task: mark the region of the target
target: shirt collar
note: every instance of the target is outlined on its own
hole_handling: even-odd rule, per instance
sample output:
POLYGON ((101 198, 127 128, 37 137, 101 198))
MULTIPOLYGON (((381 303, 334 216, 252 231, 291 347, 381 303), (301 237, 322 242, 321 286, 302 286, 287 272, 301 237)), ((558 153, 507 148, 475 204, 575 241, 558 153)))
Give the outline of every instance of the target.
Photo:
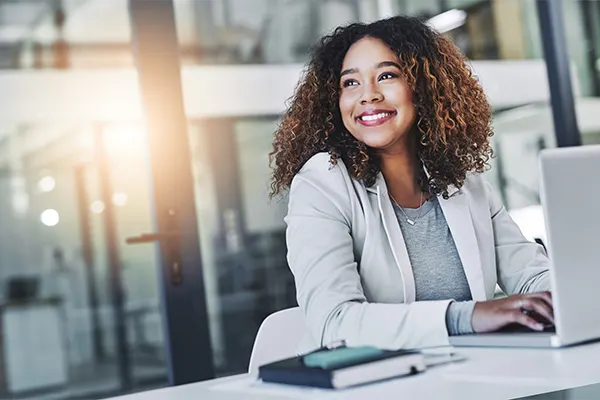
MULTIPOLYGON (((382 173, 378 172, 376 179, 375 185, 366 188, 368 192, 372 193, 377 194, 377 187, 379 186, 382 194, 387 195, 388 193, 387 186, 384 178, 382 173)), ((450 197, 460 190, 454 185, 449 185, 447 190, 450 197)), ((424 171, 428 179, 430 175, 425 167, 424 171)))

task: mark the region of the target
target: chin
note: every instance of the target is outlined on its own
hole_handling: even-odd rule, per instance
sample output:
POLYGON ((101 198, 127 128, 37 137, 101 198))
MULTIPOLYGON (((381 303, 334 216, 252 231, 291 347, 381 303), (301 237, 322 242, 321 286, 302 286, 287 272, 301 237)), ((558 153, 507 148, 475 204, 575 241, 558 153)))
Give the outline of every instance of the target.
POLYGON ((397 138, 392 135, 384 133, 378 133, 373 132, 362 135, 363 141, 368 147, 376 149, 383 149, 387 148, 397 142, 397 138))

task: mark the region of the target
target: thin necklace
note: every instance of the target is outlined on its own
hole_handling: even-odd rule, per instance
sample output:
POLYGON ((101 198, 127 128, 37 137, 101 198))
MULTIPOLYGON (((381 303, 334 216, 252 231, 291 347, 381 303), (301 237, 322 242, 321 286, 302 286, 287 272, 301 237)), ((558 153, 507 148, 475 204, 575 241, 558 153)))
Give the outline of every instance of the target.
POLYGON ((421 216, 424 207, 422 206, 423 198, 423 192, 422 190, 420 194, 419 211, 419 215, 414 220, 410 219, 403 209, 394 198, 390 193, 389 195, 392 200, 393 200, 396 205, 400 210, 406 219, 406 222, 412 226, 414 226, 419 219, 420 219, 422 215, 421 216))

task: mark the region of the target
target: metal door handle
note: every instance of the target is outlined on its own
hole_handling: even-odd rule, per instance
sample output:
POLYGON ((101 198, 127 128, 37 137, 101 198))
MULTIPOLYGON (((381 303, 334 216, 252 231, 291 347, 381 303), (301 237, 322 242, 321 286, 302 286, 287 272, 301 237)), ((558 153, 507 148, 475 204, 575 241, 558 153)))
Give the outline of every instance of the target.
MULTIPOLYGON (((176 241, 169 245, 171 254, 167 256, 169 266, 170 264, 171 278, 172 285, 178 285, 182 283, 183 279, 182 268, 180 258, 178 253, 179 249, 176 241)), ((126 244, 140 244, 151 243, 163 240, 177 240, 180 236, 179 232, 157 232, 155 233, 146 233, 138 236, 126 238, 126 244)))
POLYGON ((125 240, 127 244, 139 244, 150 243, 162 240, 168 239, 172 239, 179 236, 179 233, 175 232, 160 232, 156 233, 145 233, 138 236, 130 237, 125 240))

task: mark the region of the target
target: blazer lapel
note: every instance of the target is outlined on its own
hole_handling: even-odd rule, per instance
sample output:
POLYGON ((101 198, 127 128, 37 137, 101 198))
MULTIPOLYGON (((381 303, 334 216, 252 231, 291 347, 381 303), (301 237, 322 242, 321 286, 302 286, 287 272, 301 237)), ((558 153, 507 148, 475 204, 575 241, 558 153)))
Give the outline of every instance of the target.
POLYGON ((416 299, 416 291, 413 273, 405 243, 401 229, 397 222, 397 218, 392 205, 383 176, 379 173, 376 183, 369 191, 376 192, 378 199, 378 204, 382 219, 383 226, 394 257, 403 279, 404 297, 405 303, 413 303, 416 299))
POLYGON ((473 300, 480 301, 486 300, 485 286, 484 282, 478 243, 476 237, 467 197, 462 191, 456 190, 446 201, 440 196, 439 201, 460 257, 471 292, 473 300))

